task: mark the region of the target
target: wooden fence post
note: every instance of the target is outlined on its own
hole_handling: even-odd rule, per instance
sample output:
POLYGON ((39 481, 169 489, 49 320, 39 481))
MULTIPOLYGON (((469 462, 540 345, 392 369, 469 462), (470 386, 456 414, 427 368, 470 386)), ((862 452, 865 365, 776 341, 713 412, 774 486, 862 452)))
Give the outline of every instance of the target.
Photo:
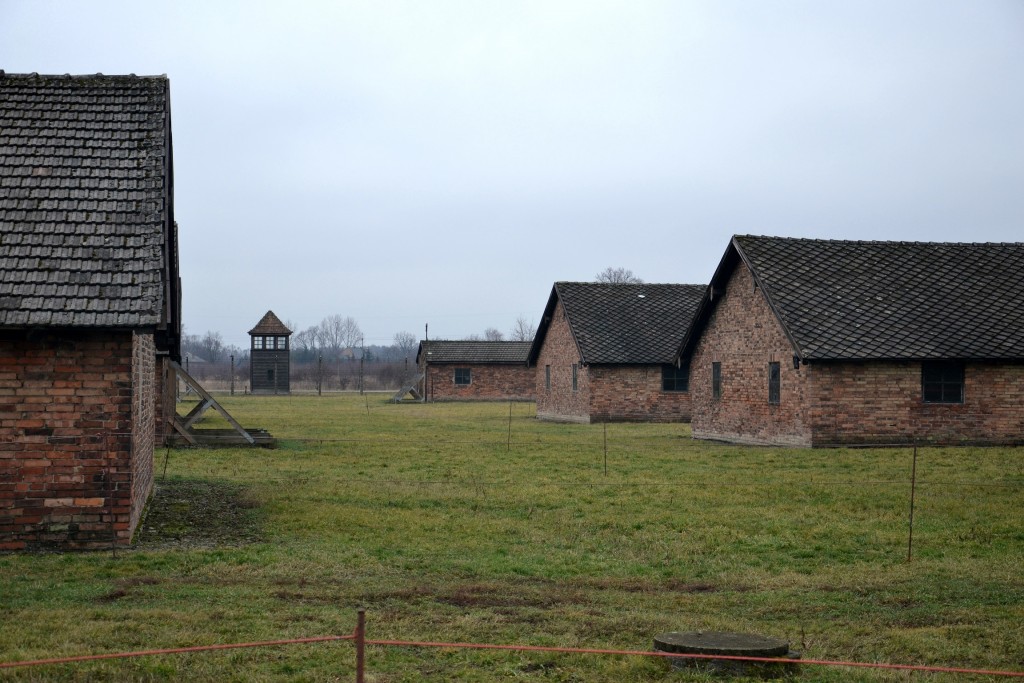
POLYGON ((355 635, 356 657, 356 683, 365 683, 365 608, 359 608, 357 618, 357 623, 355 635))

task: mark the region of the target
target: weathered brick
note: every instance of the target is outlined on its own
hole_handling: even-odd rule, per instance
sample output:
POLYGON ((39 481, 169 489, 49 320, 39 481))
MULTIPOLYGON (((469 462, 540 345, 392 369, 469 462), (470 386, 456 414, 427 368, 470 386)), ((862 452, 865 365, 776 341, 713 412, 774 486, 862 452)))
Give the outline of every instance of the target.
POLYGON ((119 542, 128 542, 152 488, 152 459, 156 436, 155 411, 158 397, 164 390, 161 373, 156 370, 156 352, 152 334, 80 332, 62 334, 59 344, 52 343, 57 337, 46 335, 39 339, 9 334, 0 341, 0 366, 15 377, 5 380, 13 384, 2 403, 16 419, 0 419, 0 461, 17 465, 17 484, 0 488, 0 509, 12 510, 0 536, 0 543, 29 548, 38 543, 78 548, 110 543, 110 524, 102 525, 99 513, 111 506, 123 516, 119 542), (83 529, 76 522, 96 523, 106 530, 83 529))
POLYGON ((456 364, 429 363, 426 372, 426 393, 428 401, 493 400, 507 400, 527 401, 533 399, 534 370, 525 365, 483 364, 460 363, 456 364), (470 370, 471 382, 467 385, 456 385, 454 379, 455 368, 465 368, 470 370))
POLYGON ((565 315, 563 306, 560 301, 556 306, 534 369, 535 392, 537 404, 537 416, 542 419, 579 422, 647 421, 658 422, 684 422, 690 419, 690 392, 663 392, 660 365, 581 365, 577 345, 565 315), (577 363, 577 389, 572 388, 572 365, 577 363), (547 386, 547 370, 550 366, 550 387, 547 386))
POLYGON ((812 446, 819 445, 910 443, 1020 443, 1024 438, 1024 363, 965 363, 964 403, 960 404, 924 404, 921 392, 921 362, 910 361, 818 362, 793 366, 794 349, 746 266, 738 263, 731 275, 695 346, 691 361, 690 387, 693 399, 693 437, 751 443, 812 446), (773 405, 768 402, 768 363, 779 362, 781 379, 779 404, 773 405), (721 398, 712 396, 712 363, 721 363, 721 398))

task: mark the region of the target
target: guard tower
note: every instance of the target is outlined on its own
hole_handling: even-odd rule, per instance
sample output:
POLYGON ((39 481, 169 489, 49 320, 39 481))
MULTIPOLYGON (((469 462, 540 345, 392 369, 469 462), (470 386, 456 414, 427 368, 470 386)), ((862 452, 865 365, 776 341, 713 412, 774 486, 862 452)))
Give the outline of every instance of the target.
POLYGON ((253 394, 290 394, 290 377, 289 338, 292 333, 272 311, 268 311, 258 323, 247 333, 251 336, 250 359, 250 386, 253 394))

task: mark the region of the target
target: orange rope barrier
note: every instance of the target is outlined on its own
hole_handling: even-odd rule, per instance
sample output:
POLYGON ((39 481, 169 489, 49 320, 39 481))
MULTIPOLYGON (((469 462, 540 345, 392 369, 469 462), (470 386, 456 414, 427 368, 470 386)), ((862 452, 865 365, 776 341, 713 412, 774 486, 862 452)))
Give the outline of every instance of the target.
POLYGON ((342 641, 355 639, 354 634, 345 636, 329 636, 243 643, 221 644, 115 653, 100 654, 15 662, 0 662, 0 669, 7 668, 35 666, 115 659, 168 654, 173 654, 271 646, 294 644, 342 641))
MULTIPOLYGON (((389 640, 380 639, 364 639, 363 644, 390 647, 419 647, 499 650, 525 652, 549 652, 571 654, 591 654, 652 657, 674 659, 722 660, 799 665, 862 668, 987 676, 1024 678, 1024 672, 977 669, 958 667, 824 660, 671 653, 667 652, 545 646, 488 644, 480 643, 389 640)), ((212 645, 78 656, 16 662, 0 662, 0 668, 26 667, 147 656, 223 650, 231 649, 357 640, 357 634, 341 636, 328 636, 256 642, 212 645)))
POLYGON ((369 645, 452 648, 467 649, 488 649, 522 651, 641 656, 665 658, 682 658, 712 660, 725 660, 804 665, 835 666, 917 671, 935 673, 955 673, 1024 678, 1024 672, 988 670, 922 665, 915 665, 804 659, 772 658, 720 655, 685 654, 654 651, 613 650, 584 648, 570 648, 550 646, 499 645, 472 643, 448 643, 424 641, 407 641, 366 639, 365 644, 369 645))

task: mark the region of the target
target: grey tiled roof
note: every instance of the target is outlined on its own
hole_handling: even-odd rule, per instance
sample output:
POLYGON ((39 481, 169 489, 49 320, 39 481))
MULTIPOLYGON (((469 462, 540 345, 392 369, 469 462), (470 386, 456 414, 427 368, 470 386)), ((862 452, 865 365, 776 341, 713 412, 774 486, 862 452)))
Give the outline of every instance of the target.
POLYGON ((164 285, 168 270, 176 273, 176 265, 167 265, 177 254, 164 254, 169 239, 164 226, 170 224, 170 125, 167 77, 11 75, 0 72, 0 326, 153 326, 165 319, 164 285))
POLYGON ((525 364, 531 344, 529 341, 462 341, 431 340, 421 341, 417 355, 417 363, 423 354, 427 353, 427 361, 431 363, 504 364, 525 364))
POLYGON ((535 360, 554 313, 556 300, 562 302, 583 363, 602 364, 659 364, 672 362, 679 346, 688 329, 705 290, 705 285, 671 284, 622 284, 557 282, 554 286, 531 353, 531 361, 535 360))
POLYGON ((254 327, 247 333, 251 335, 258 334, 290 335, 293 332, 274 314, 272 310, 269 310, 254 327))
POLYGON ((749 265, 802 359, 1024 359, 1024 243, 948 243, 845 241, 738 236, 732 241, 740 257, 749 265))

